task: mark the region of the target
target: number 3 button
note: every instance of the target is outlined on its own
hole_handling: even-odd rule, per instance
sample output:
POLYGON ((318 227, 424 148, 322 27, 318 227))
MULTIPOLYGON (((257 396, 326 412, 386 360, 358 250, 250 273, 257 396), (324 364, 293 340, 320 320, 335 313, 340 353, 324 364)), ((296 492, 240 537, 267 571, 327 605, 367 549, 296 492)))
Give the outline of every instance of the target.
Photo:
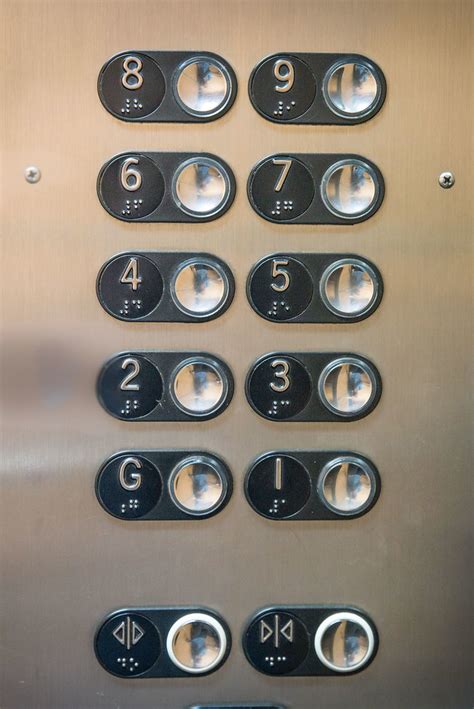
POLYGON ((292 357, 269 356, 255 366, 248 378, 247 385, 247 394, 252 407, 264 417, 279 420, 290 419, 305 408, 311 395, 311 381, 308 373, 302 364, 292 357))

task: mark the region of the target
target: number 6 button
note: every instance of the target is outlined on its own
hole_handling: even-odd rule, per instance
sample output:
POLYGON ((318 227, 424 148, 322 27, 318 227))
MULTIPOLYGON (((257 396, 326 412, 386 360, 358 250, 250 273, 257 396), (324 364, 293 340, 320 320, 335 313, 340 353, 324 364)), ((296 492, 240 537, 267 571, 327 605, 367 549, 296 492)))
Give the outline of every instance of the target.
POLYGON ((247 399, 254 410, 261 416, 270 420, 309 421, 330 421, 353 420, 364 417, 376 407, 381 395, 382 387, 380 375, 374 365, 366 359, 358 355, 337 353, 274 353, 261 357, 252 367, 247 377, 246 386, 247 399))
POLYGON ((223 361, 211 355, 202 353, 154 352, 130 352, 116 355, 104 365, 98 379, 97 390, 99 401, 107 412, 121 420, 170 421, 205 420, 217 416, 229 405, 233 392, 233 379, 230 370, 223 361))

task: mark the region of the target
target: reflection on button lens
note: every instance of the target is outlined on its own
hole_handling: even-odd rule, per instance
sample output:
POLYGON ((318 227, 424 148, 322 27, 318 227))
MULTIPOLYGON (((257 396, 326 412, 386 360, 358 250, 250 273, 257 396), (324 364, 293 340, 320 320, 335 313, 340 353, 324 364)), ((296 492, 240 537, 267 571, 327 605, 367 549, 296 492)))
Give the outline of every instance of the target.
POLYGON ((323 403, 330 409, 341 415, 354 415, 360 413, 371 403, 375 390, 375 383, 367 366, 359 360, 343 359, 332 363, 326 367, 321 376, 319 389, 323 403))
POLYGON ((196 674, 208 672, 220 662, 225 652, 226 646, 226 637, 222 625, 215 619, 203 613, 195 613, 180 618, 170 629, 167 640, 167 649, 173 663, 186 672, 196 674))
POLYGON ((348 117, 356 117, 368 113, 377 101, 379 92, 376 78, 371 68, 364 63, 345 63, 331 69, 325 84, 325 95, 329 106, 336 114, 348 117))
POLYGON ((224 398, 225 392, 224 379, 215 367, 203 361, 193 361, 182 366, 175 375, 173 387, 176 400, 179 406, 186 411, 198 415, 204 415, 214 410, 224 398))
POLYGON ((214 313, 224 302, 227 290, 227 284, 224 275, 213 265, 200 262, 194 262, 183 265, 178 272, 174 281, 174 295, 179 307, 188 313, 199 316, 204 316, 214 313))
POLYGON ((197 217, 211 216, 223 208, 229 197, 230 191, 229 179, 222 166, 210 159, 203 158, 189 160, 178 168, 174 182, 174 197, 178 206, 186 212, 197 217))
POLYGON ((336 164, 330 167, 325 174, 322 181, 322 197, 326 206, 330 211, 338 216, 349 218, 363 215, 369 212, 376 200, 378 191, 375 173, 369 166, 357 160, 348 160, 336 164))
POLYGON ((372 470, 362 461, 356 458, 345 457, 329 462, 322 471, 318 485, 319 494, 327 507, 340 514, 347 515, 358 513, 367 507, 373 499, 375 492, 375 480, 372 470))
POLYGON ((377 284, 375 274, 364 262, 348 260, 332 264, 323 275, 321 282, 321 295, 328 308, 336 314, 345 317, 356 317, 366 312, 372 305, 377 294, 377 284))
POLYGON ((214 114, 225 106, 230 94, 230 78, 223 67, 204 58, 190 61, 181 68, 176 84, 176 91, 178 99, 184 109, 192 115, 209 116, 214 114))
POLYGON ((366 620, 355 613, 349 612, 341 612, 333 615, 323 621, 317 630, 315 638, 315 649, 318 657, 324 665, 337 672, 350 672, 360 668, 368 662, 373 653, 374 645, 374 633, 366 620))
POLYGON ((205 514, 216 508, 222 500, 225 493, 224 480, 216 468, 201 458, 185 460, 173 474, 170 481, 170 487, 171 495, 176 504, 187 513, 195 515, 205 514))

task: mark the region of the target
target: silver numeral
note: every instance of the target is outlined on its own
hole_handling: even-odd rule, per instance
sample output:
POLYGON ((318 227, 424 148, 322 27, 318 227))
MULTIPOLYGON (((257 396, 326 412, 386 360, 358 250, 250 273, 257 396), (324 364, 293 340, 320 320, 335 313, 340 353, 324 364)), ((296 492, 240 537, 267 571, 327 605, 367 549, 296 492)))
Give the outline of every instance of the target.
POLYGON ((277 181, 274 188, 274 192, 279 192, 282 188, 292 164, 292 159, 272 159, 272 163, 277 166, 284 166, 277 181))
POLYGON ((278 292, 283 292, 287 290, 290 284, 290 276, 287 270, 280 266, 287 266, 289 262, 288 260, 279 260, 273 259, 272 264, 272 278, 276 278, 280 275, 283 279, 283 282, 279 284, 274 282, 271 283, 271 288, 278 292))
POLYGON ((282 93, 287 92, 293 87, 294 81, 294 69, 293 64, 288 60, 280 59, 275 62, 273 69, 273 73, 278 82, 283 82, 283 85, 275 85, 275 90, 282 93))
POLYGON ((132 56, 127 56, 122 65, 124 72, 121 78, 122 85, 127 89, 132 90, 138 90, 143 84, 144 79, 141 73, 143 65, 139 57, 132 56), (133 78, 132 84, 130 81, 132 76, 133 78), (130 64, 134 64, 135 66, 130 67, 130 64))
POLYGON ((131 284, 132 290, 136 291, 139 284, 143 281, 138 271, 138 260, 135 258, 130 258, 126 267, 122 274, 120 279, 120 283, 125 284, 131 284))
POLYGON ((142 184, 142 176, 140 172, 132 167, 131 165, 139 165, 139 160, 135 158, 128 158, 122 163, 121 174, 121 183, 124 189, 131 192, 138 190, 142 184))
POLYGON ((271 382, 270 387, 276 392, 280 393, 284 392, 289 388, 290 384, 290 378, 288 377, 289 367, 289 363, 285 360, 280 359, 276 359, 271 362, 271 368, 282 367, 279 371, 274 372, 275 377, 283 381, 280 383, 271 382))
POLYGON ((123 362, 121 367, 124 371, 129 366, 133 367, 132 371, 127 374, 119 386, 122 391, 138 391, 140 388, 139 384, 136 383, 132 384, 132 380, 136 378, 140 372, 140 367, 139 363, 136 359, 132 358, 126 358, 123 362))

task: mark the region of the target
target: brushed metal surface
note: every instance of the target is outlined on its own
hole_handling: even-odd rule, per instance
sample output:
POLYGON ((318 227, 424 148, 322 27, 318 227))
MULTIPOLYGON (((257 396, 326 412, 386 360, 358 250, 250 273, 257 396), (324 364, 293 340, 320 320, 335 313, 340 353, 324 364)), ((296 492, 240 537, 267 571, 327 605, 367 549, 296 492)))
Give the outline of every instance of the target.
POLYGON ((1 4, 5 34, 2 45, 2 310, 3 314, 1 539, 2 617, 1 708, 178 709, 197 702, 276 701, 293 708, 454 709, 469 706, 468 570, 470 461, 468 388, 472 380, 469 325, 472 158, 468 154, 472 109, 464 77, 470 60, 472 5, 467 1, 291 0, 114 1, 6 0, 1 4), (223 55, 238 73, 239 91, 233 110, 215 123, 199 125, 134 125, 115 120, 102 108, 96 92, 97 74, 107 56, 126 49, 206 49, 223 55), (354 127, 279 126, 263 120, 249 104, 246 85, 254 64, 268 53, 293 50, 361 52, 381 65, 389 83, 386 104, 373 121, 354 127), (94 193, 97 172, 107 158, 126 149, 212 151, 230 163, 239 184, 236 202, 222 219, 203 225, 125 224, 107 215, 94 193), (105 674, 92 653, 95 625, 108 611, 126 605, 205 604, 223 614, 235 638, 230 658, 220 671, 203 679, 124 681, 105 674), (93 383, 101 363, 113 352, 128 349, 205 349, 225 358, 237 378, 235 400, 221 417, 204 423, 128 424, 109 417, 96 402, 93 383), (237 280, 236 300, 222 318, 202 324, 127 324, 110 318, 95 299, 95 278, 100 266, 114 253, 128 249, 177 249, 210 251, 228 262, 237 280), (103 513, 94 496, 94 477, 104 458, 120 449, 174 447, 211 449, 226 459, 235 476, 235 494, 221 515, 196 523, 122 523, 103 513), (275 151, 358 152, 379 164, 388 188, 383 206, 371 220, 352 227, 286 227, 261 220, 246 202, 245 185, 252 164, 275 151), (357 676, 329 679, 271 678, 256 673, 244 659, 239 637, 248 616, 262 605, 330 602, 358 604, 374 619, 382 638, 376 662, 357 676), (250 460, 272 447, 353 449, 369 456, 381 470, 383 492, 373 511, 358 520, 335 523, 272 523, 255 514, 244 500, 242 480, 250 460), (385 390, 378 408, 366 420, 337 424, 276 424, 257 417, 244 400, 243 383, 248 366, 260 353, 283 349, 355 351, 370 357, 381 370, 385 390), (347 326, 277 325, 258 318, 245 299, 245 280, 251 266, 266 253, 292 251, 353 252, 374 261, 384 275, 385 293, 381 307, 366 321, 347 326), (456 187, 443 191, 437 183, 440 171, 453 170, 456 187), (26 183, 23 172, 28 165, 39 165, 43 178, 36 184, 26 183))

